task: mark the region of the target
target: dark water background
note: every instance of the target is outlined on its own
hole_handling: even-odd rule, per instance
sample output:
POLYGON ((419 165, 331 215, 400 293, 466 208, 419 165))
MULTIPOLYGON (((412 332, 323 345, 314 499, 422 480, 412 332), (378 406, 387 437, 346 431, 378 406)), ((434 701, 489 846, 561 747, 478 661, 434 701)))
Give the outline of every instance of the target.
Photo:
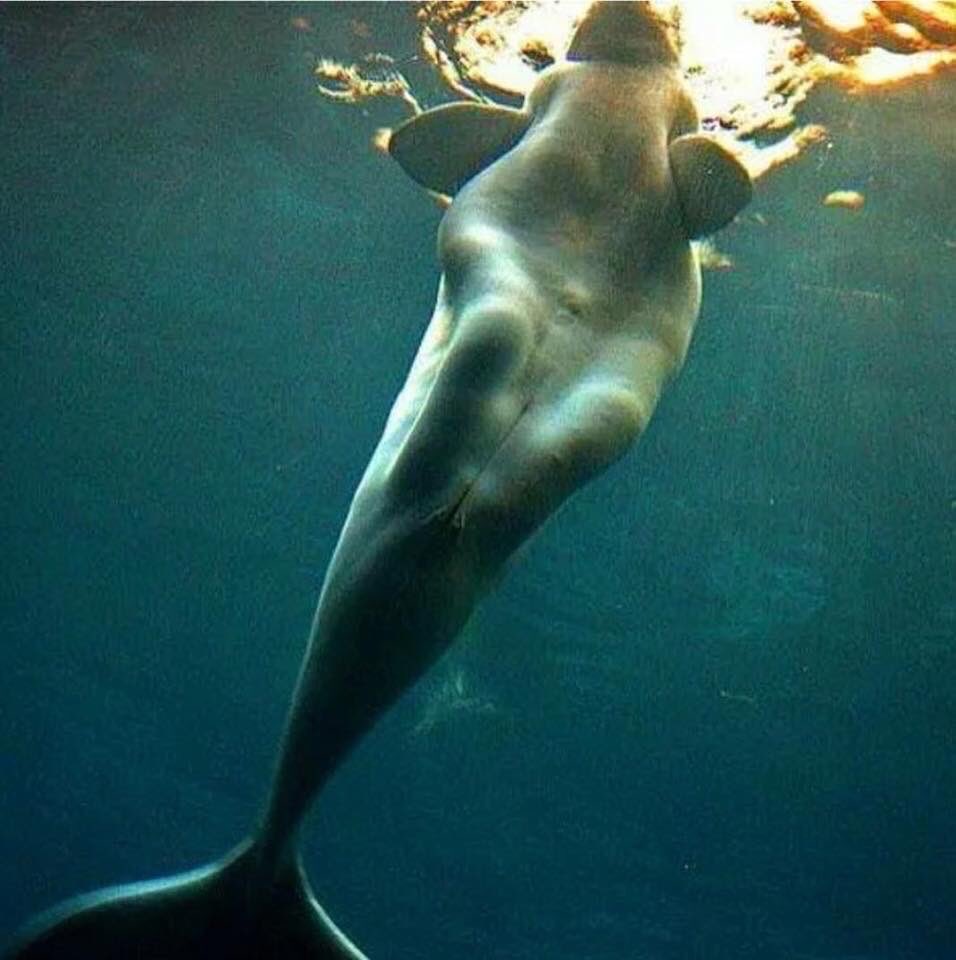
MULTIPOLYGON (((819 91, 802 115, 829 123, 833 142, 760 183, 753 207, 718 240, 738 267, 706 277, 703 316, 692 355, 637 452, 578 498, 530 549, 453 654, 378 727, 323 797, 308 833, 310 871, 322 902, 372 958, 948 959, 956 956, 956 772, 956 386, 956 79, 952 74, 865 96, 819 91), (868 205, 856 215, 819 205, 833 188, 862 189, 868 205)), ((221 853, 245 833, 260 804, 322 572, 352 491, 430 311, 436 279, 432 240, 439 213, 368 141, 374 127, 399 120, 396 107, 340 108, 313 94, 309 54, 415 53, 413 18, 405 5, 5 7, 0 13, 0 550, 0 939, 31 912, 75 891, 187 868, 221 853)))

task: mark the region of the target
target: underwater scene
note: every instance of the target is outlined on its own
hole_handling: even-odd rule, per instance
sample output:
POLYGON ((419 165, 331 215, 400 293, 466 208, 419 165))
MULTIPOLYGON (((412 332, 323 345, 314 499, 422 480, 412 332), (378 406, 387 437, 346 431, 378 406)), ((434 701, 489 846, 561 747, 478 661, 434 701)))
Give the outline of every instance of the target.
POLYGON ((0 955, 7 960, 222 957, 520 960, 954 960, 956 944, 956 3, 947 0, 671 3, 522 0, 513 3, 9 4, 0 9, 0 543, 0 955), (106 887, 109 892, 34 919, 56 903, 106 887))

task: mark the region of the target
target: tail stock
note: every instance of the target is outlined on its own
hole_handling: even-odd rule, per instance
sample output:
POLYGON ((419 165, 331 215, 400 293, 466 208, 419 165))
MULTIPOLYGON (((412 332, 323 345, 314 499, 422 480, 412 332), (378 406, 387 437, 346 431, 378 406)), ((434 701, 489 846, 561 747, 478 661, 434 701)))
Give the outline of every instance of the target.
POLYGON ((8 951, 2 954, 2 960, 368 960, 328 918, 314 897, 300 865, 294 864, 268 885, 257 881, 254 847, 248 842, 209 867, 159 880, 110 888, 67 901, 32 921, 8 951))

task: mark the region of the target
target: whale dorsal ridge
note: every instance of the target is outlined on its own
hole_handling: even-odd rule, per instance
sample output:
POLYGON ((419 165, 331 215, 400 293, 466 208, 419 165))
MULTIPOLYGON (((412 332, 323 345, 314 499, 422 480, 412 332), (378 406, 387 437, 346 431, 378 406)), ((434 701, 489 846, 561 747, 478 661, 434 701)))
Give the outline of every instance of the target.
POLYGON ((690 134, 675 138, 669 145, 669 157, 671 170, 680 203, 684 224, 689 238, 694 239, 714 232, 727 224, 752 198, 752 182, 745 168, 732 154, 712 139, 703 134, 690 134))
POLYGON ((453 196, 464 183, 508 151, 522 136, 531 120, 530 114, 509 107, 472 103, 453 103, 436 107, 408 120, 392 133, 388 148, 391 155, 412 179, 428 189, 453 196))

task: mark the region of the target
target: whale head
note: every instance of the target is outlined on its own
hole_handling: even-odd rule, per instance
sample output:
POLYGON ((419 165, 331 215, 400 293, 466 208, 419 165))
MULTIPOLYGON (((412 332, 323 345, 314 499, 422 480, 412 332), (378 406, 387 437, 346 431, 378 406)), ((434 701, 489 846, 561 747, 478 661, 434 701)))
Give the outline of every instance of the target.
POLYGON ((646 66, 654 64, 677 65, 677 53, 662 21, 653 11, 648 2, 610 2, 600 0, 591 4, 582 20, 578 25, 567 50, 566 59, 570 61, 606 62, 626 66, 646 66))
MULTIPOLYGON (((534 117, 528 106, 530 97, 522 110, 492 104, 459 102, 440 106, 411 118, 391 133, 388 150, 414 180, 437 193, 452 195, 466 182, 516 145, 528 129, 534 117)), ((623 67, 651 67, 678 68, 677 52, 664 23, 645 0, 597 0, 591 3, 572 37, 564 59, 583 68, 603 63, 623 67)), ((549 71, 545 71, 537 82, 548 82, 549 71)), ((567 65, 557 64, 552 70, 566 69, 567 65)))
MULTIPOLYGON (((665 92, 681 83, 678 56, 666 25, 645 2, 599 0, 591 4, 575 31, 566 54, 567 64, 556 64, 538 78, 538 84, 563 83, 565 78, 592 73, 601 74, 601 82, 587 88, 616 106, 618 118, 630 108, 626 97, 614 97, 614 88, 640 90, 644 99, 634 112, 646 119, 663 110, 663 122, 669 131, 666 160, 680 201, 681 215, 687 239, 697 239, 725 226, 752 197, 752 183, 744 166, 718 142, 696 131, 696 113, 691 105, 679 130, 675 128, 673 115, 675 97, 665 92), (649 68, 647 82, 634 83, 630 68, 649 68), (602 64, 624 68, 620 71, 599 69, 602 64)), ((431 191, 455 196, 464 184, 516 148, 535 121, 534 89, 521 109, 483 103, 462 102, 442 105, 408 120, 391 134, 388 151, 411 177, 431 191)), ((580 152, 589 150, 587 138, 574 138, 574 111, 567 111, 564 133, 580 152)), ((561 98, 552 96, 544 98, 548 109, 561 98)), ((581 116, 594 114, 585 103, 581 116)), ((627 136, 619 139, 626 146, 627 136)))

